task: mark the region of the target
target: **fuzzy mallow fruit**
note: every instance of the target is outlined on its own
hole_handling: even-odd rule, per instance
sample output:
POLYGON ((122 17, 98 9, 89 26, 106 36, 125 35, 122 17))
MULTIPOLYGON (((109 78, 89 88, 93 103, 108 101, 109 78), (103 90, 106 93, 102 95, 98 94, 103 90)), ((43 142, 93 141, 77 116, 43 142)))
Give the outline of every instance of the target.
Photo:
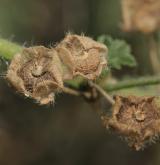
POLYGON ((136 149, 137 150, 143 149, 146 145, 156 141, 155 140, 159 138, 160 132, 160 98, 156 97, 146 97, 128 96, 126 97, 122 96, 115 96, 115 104, 113 107, 112 116, 110 117, 102 116, 102 120, 107 129, 111 130, 115 132, 125 139, 127 141, 128 145, 136 149))
POLYGON ((6 77, 12 86, 19 92, 23 94, 28 97, 32 98, 41 104, 47 104, 54 101, 55 93, 63 91, 64 83, 65 80, 73 80, 75 77, 80 76, 87 80, 95 80, 101 73, 103 69, 107 67, 107 55, 108 51, 107 47, 103 44, 99 43, 88 37, 68 34, 62 41, 53 48, 47 48, 43 46, 36 46, 25 48, 19 53, 14 56, 8 69, 6 77))

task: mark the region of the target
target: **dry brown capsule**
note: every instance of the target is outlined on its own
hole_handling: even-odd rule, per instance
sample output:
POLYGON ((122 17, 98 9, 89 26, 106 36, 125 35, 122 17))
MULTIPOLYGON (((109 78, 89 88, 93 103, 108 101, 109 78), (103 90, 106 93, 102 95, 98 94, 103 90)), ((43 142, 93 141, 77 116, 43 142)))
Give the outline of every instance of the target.
POLYGON ((78 75, 82 76, 85 78, 90 79, 92 80, 96 78, 100 75, 103 68, 107 66, 107 54, 108 50, 106 46, 103 44, 99 43, 88 37, 68 34, 56 47, 56 49, 60 58, 68 70, 67 71, 65 75, 64 79, 70 79, 78 75))
POLYGON ((160 27, 160 1, 158 0, 121 0, 122 8, 123 22, 123 26, 124 30, 129 31, 140 31, 144 33, 151 33, 159 29, 160 27))
POLYGON ((25 96, 33 98, 41 104, 46 104, 54 101, 54 93, 63 87, 62 72, 61 63, 58 56, 57 57, 57 52, 53 50, 49 51, 51 50, 42 46, 36 46, 34 47, 26 48, 20 53, 14 56, 8 69, 7 75, 6 77, 9 81, 12 86, 16 88, 16 90, 24 94, 25 96))
POLYGON ((154 97, 140 97, 132 96, 126 97, 120 96, 116 96, 115 99, 115 104, 113 108, 112 116, 113 117, 109 118, 102 117, 105 126, 110 129, 113 130, 121 136, 127 141, 129 145, 137 150, 143 149, 142 148, 147 144, 155 141, 155 139, 159 136, 160 132, 160 106, 158 98, 154 97))

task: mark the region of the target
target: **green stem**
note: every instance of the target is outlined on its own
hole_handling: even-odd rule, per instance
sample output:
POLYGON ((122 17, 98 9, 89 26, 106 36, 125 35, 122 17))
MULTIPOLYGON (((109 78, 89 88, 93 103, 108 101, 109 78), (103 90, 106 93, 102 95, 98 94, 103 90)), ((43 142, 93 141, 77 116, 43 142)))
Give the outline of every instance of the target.
MULTIPOLYGON (((135 87, 147 85, 151 85, 160 84, 160 76, 148 76, 150 77, 146 77, 136 78, 132 80, 128 80, 120 81, 116 84, 105 84, 101 85, 102 88, 108 92, 116 91, 122 89, 135 87)), ((15 54, 21 52, 23 48, 23 47, 10 41, 4 39, 0 39, 0 56, 8 60, 11 60, 15 54)), ((71 87, 76 88, 74 89, 79 89, 81 85, 84 81, 83 79, 79 78, 76 79, 67 81, 66 84, 67 84, 71 87)))
POLYGON ((4 39, 0 39, 0 56, 8 60, 11 60, 14 55, 19 52, 23 49, 23 47, 19 45, 4 39))
POLYGON ((116 91, 122 89, 130 88, 135 87, 143 86, 152 85, 160 84, 160 76, 149 76, 147 77, 142 77, 133 79, 120 81, 116 84, 106 84, 101 86, 105 89, 103 90, 105 90, 109 92, 116 91))

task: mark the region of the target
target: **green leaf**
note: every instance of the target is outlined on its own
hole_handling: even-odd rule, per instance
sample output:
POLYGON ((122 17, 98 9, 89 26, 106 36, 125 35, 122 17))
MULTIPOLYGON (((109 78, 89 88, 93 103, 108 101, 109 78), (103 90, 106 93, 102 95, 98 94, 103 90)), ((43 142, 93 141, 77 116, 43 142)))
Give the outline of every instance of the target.
POLYGON ((102 43, 106 44, 107 48, 108 46, 109 51, 108 58, 108 62, 110 67, 116 69, 121 69, 123 65, 124 66, 135 67, 137 63, 136 62, 135 58, 134 57, 131 53, 131 49, 129 45, 123 40, 117 39, 113 39, 109 36, 105 35, 101 35, 103 36, 98 37, 98 41, 102 43))

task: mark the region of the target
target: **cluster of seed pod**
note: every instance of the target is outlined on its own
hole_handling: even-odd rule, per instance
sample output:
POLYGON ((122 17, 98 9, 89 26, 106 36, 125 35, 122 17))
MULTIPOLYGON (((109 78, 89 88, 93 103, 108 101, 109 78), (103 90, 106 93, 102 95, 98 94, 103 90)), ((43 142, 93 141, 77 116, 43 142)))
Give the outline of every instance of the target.
MULTIPOLYGON (((64 80, 73 80, 76 76, 80 76, 88 80, 95 80, 101 73, 104 68, 107 67, 107 55, 108 51, 105 45, 97 42, 88 37, 69 34, 58 44, 53 48, 48 48, 41 46, 36 46, 22 49, 23 51, 15 55, 11 62, 7 72, 6 78, 14 88, 21 93, 28 97, 32 98, 41 104, 47 104, 54 101, 55 93, 63 90, 64 86, 64 80)), ((144 97, 130 96, 126 97, 122 96, 115 96, 115 103, 114 103, 111 116, 102 116, 103 123, 107 129, 115 131, 117 133, 126 140, 129 145, 137 150, 143 149, 146 144, 154 142, 160 134, 160 98, 154 97, 144 97)))
POLYGON ((107 47, 103 44, 99 43, 88 37, 76 35, 68 34, 62 41, 53 48, 47 48, 43 46, 37 46, 26 48, 24 48, 22 52, 16 54, 12 60, 7 72, 6 78, 15 89, 26 96, 34 99, 41 104, 47 104, 54 101, 54 97, 55 93, 62 90, 64 86, 64 81, 73 79, 77 76, 81 76, 86 79, 93 80, 97 78, 101 73, 103 68, 107 66, 107 55, 108 51, 107 47))
POLYGON ((160 1, 158 0, 121 0, 122 7, 123 23, 123 29, 126 31, 140 31, 144 33, 151 33, 159 29, 160 27, 160 1))
POLYGON ((144 97, 130 96, 126 97, 122 96, 116 96, 115 99, 115 104, 113 107, 112 116, 110 117, 103 116, 102 119, 103 123, 107 129, 109 129, 117 133, 124 139, 127 141, 128 145, 132 147, 137 150, 143 149, 146 145, 155 142, 158 138, 160 134, 160 98, 156 97, 144 97))

